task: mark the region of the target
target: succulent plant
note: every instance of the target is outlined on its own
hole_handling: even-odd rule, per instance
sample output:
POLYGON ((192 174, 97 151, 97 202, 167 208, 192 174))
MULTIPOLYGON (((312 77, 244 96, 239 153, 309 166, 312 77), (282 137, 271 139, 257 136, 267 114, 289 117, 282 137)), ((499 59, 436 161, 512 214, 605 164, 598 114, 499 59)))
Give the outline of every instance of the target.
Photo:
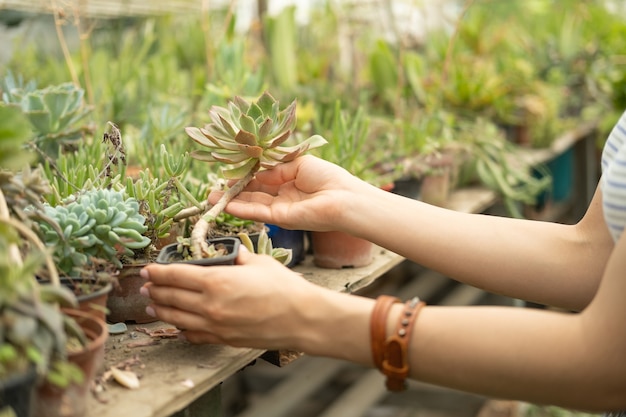
POLYGON ((191 153, 192 157, 209 162, 220 162, 231 166, 221 172, 228 179, 241 179, 257 165, 263 168, 272 168, 283 162, 289 162, 308 150, 325 144, 326 140, 317 134, 294 146, 280 146, 290 138, 296 125, 296 100, 283 110, 279 110, 279 102, 268 93, 264 93, 256 102, 251 103, 238 96, 228 104, 228 108, 213 106, 209 113, 212 122, 203 128, 191 127, 186 128, 187 134, 199 144, 209 149, 208 151, 198 150, 191 153))
POLYGON ((45 223, 40 223, 44 242, 49 246, 54 248, 54 254, 59 270, 70 276, 77 276, 82 269, 94 264, 94 258, 111 262, 117 269, 122 267, 120 255, 133 256, 133 250, 146 247, 151 241, 143 234, 147 229, 144 216, 139 213, 139 203, 133 198, 125 198, 123 192, 107 189, 91 189, 67 204, 54 206, 44 205, 45 214, 56 222, 62 231, 62 235, 45 223))
POLYGON ((29 121, 34 132, 33 142, 42 153, 48 155, 57 155, 60 148, 72 147, 82 137, 84 132, 89 129, 83 122, 91 110, 84 102, 84 90, 78 88, 71 83, 56 84, 43 89, 24 89, 5 81, 5 90, 2 97, 5 103, 18 107, 26 116, 29 121))
POLYGON ((30 134, 30 130, 28 122, 20 110, 6 105, 0 104, 0 130, 2 131, 0 135, 0 169, 20 169, 31 161, 31 155, 23 151, 23 144, 28 138, 30 134))
POLYGON ((58 306, 73 307, 77 306, 76 297, 66 288, 61 286, 54 263, 43 244, 29 226, 12 216, 1 188, 0 191, 0 386, 3 380, 14 374, 26 371, 33 366, 39 377, 43 377, 60 386, 82 378, 82 373, 79 368, 66 361, 67 357, 66 342, 70 336, 76 337, 81 343, 85 343, 85 336, 70 319, 63 314, 58 306), (45 264, 51 279, 51 284, 40 284, 36 278, 42 271, 45 264))
POLYGON ((282 163, 292 161, 306 151, 326 144, 326 139, 316 134, 295 145, 282 147, 291 136, 296 126, 296 100, 281 111, 278 101, 265 91, 255 102, 250 102, 238 96, 228 104, 228 108, 213 105, 209 113, 211 122, 202 128, 194 127, 186 127, 186 132, 193 140, 207 149, 192 152, 191 157, 208 162, 218 162, 227 165, 222 171, 224 178, 238 180, 223 196, 217 204, 210 208, 195 225, 191 236, 193 257, 202 258, 207 248, 206 239, 211 223, 221 213, 228 202, 238 194, 250 181, 259 169, 271 169, 282 163))
POLYGON ((262 230, 259 235, 258 241, 256 247, 256 251, 253 243, 247 233, 240 233, 237 235, 243 244, 250 252, 260 254, 268 255, 285 265, 287 265, 291 262, 292 256, 292 250, 284 248, 274 248, 272 241, 265 230, 262 230))
POLYGON ((19 264, 11 257, 8 248, 10 241, 0 234, 0 274, 2 281, 0 296, 0 380, 16 371, 27 369, 30 364, 36 367, 40 375, 46 373, 55 356, 64 357, 66 335, 63 330, 63 316, 54 304, 60 300, 64 306, 75 305, 76 301, 71 293, 65 287, 48 284, 39 285, 34 278, 43 265, 43 253, 30 254, 19 264))

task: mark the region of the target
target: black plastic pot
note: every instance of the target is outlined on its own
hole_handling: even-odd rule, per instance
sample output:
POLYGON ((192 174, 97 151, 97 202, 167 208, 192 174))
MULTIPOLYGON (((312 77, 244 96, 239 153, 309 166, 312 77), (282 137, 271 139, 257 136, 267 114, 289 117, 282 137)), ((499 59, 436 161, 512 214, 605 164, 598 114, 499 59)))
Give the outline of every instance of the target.
POLYGON ((4 411, 10 407, 17 417, 30 417, 32 414, 35 396, 36 376, 36 370, 32 366, 29 370, 22 373, 15 374, 4 380, 0 380, 0 412, 4 411))
POLYGON ((161 264, 182 263, 205 266, 220 265, 234 265, 236 259, 238 255, 239 247, 241 243, 237 237, 224 237, 222 238, 208 239, 209 245, 214 244, 224 244, 228 252, 227 255, 213 258, 193 259, 189 260, 183 259, 177 248, 178 244, 176 243, 168 245, 162 248, 156 260, 157 263, 161 264))

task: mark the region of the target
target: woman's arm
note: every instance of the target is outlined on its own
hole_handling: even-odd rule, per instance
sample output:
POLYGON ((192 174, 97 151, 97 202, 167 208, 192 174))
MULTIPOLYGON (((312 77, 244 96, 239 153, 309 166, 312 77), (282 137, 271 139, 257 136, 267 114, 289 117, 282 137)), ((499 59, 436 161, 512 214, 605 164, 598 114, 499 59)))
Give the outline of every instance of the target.
MULTIPOLYGON (((612 253, 597 295, 583 313, 571 314, 541 310, 506 307, 456 307, 426 306, 420 314, 412 334, 410 360, 412 377, 427 382, 494 397, 516 399, 537 403, 545 403, 586 410, 604 411, 626 409, 626 304, 623 299, 626 292, 626 234, 612 253)), ((324 298, 323 302, 317 297, 310 303, 319 307, 311 311, 309 320, 299 326, 307 330, 299 333, 299 346, 312 354, 338 357, 372 365, 371 352, 364 346, 369 346, 368 314, 373 304, 367 300, 338 294, 324 298), (345 315, 347 320, 335 320, 345 315)), ((399 304, 388 316, 388 333, 394 328, 402 309, 399 304)))
MULTIPOLYGON (((616 410, 626 408, 626 304, 622 301, 626 290, 626 233, 611 255, 600 288, 592 302, 583 312, 574 314, 513 307, 458 307, 426 306, 418 317, 412 335, 409 360, 412 378, 453 388, 486 395, 589 410, 616 410)), ((149 280, 143 292, 155 301, 151 308, 159 319, 185 329, 185 337, 193 343, 225 343, 230 345, 269 349, 292 348, 309 354, 339 358, 371 366, 373 364, 370 344, 369 323, 374 303, 372 299, 331 291, 312 284, 267 256, 254 255, 243 251, 236 266, 206 268, 184 265, 149 265, 142 272, 149 280)), ((400 311, 399 305, 388 314, 388 331, 395 327, 400 311)))
MULTIPOLYGON (((429 205, 381 190, 354 177, 340 167, 311 156, 305 156, 260 174, 239 197, 227 206, 227 210, 236 216, 280 225, 288 228, 310 230, 341 230, 364 238, 429 268, 439 271, 453 278, 492 292, 526 300, 576 310, 582 309, 593 297, 613 243, 602 219, 601 194, 597 192, 583 220, 576 225, 565 225, 492 216, 460 213, 429 205)), ((222 193, 214 192, 208 198, 214 203, 222 193)))
POLYGON ((529 301, 575 310, 579 310, 588 304, 596 291, 613 243, 602 218, 601 205, 601 193, 597 191, 584 218, 577 225, 570 225, 455 212, 397 196, 365 185, 363 190, 345 202, 347 207, 343 218, 337 223, 346 231, 372 241, 422 265, 468 284, 493 292, 529 301))

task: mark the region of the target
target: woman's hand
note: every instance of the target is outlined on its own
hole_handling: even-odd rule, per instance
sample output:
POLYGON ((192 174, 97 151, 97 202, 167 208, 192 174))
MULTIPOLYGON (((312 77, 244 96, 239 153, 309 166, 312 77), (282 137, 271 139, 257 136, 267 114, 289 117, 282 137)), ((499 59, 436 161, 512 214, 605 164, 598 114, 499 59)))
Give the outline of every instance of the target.
MULTIPOLYGON (((297 229, 317 231, 334 230, 341 225, 341 209, 345 203, 350 201, 353 190, 365 184, 342 168, 324 160, 311 156, 302 156, 291 162, 280 165, 273 169, 259 172, 242 193, 227 205, 226 211, 237 217, 278 225, 290 229, 297 229)), ((224 192, 213 190, 209 196, 209 203, 215 204, 224 192)))
POLYGON ((215 266, 207 267, 179 264, 164 265, 152 264, 142 269, 142 274, 148 281, 142 289, 142 293, 150 297, 154 303, 147 308, 161 320, 184 330, 182 336, 193 343, 215 343, 266 349, 279 348, 295 348, 296 329, 303 320, 302 315, 309 309, 314 309, 316 297, 323 298, 325 290, 307 281, 269 256, 255 255, 242 248, 235 266, 215 266))

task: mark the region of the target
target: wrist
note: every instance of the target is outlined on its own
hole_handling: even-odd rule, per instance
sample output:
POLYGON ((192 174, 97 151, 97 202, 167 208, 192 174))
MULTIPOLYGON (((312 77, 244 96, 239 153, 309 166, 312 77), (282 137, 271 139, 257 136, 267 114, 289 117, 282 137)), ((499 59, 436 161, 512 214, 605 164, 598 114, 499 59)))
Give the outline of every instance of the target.
POLYGON ((360 180, 355 182, 350 190, 346 190, 342 197, 342 203, 337 205, 342 208, 336 213, 338 217, 334 223, 342 231, 357 237, 368 239, 365 235, 377 216, 377 207, 373 207, 374 202, 383 202, 387 192, 366 182, 360 180))
POLYGON ((321 297, 314 296, 307 302, 302 304, 302 320, 295 333, 296 337, 296 349, 315 356, 323 356, 346 360, 371 366, 371 354, 369 346, 369 319, 374 301, 368 298, 325 290, 321 297))

